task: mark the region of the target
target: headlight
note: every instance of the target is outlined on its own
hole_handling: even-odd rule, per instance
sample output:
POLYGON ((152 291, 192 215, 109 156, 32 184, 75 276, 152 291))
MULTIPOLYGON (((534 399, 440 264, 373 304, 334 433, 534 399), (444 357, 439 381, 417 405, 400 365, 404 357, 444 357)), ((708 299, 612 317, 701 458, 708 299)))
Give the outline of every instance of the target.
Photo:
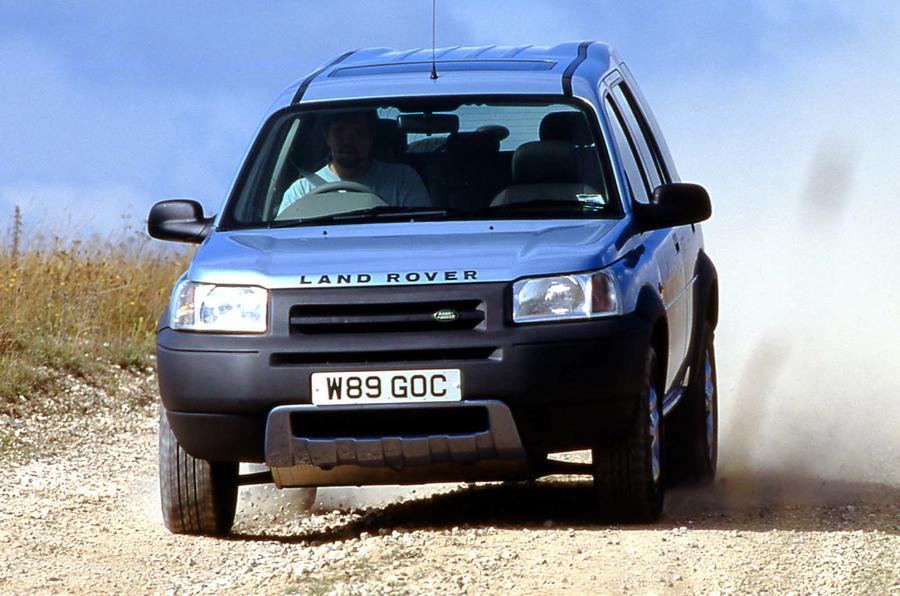
POLYGON ((209 332, 227 332, 264 333, 267 328, 267 314, 268 292, 265 288, 250 286, 220 286, 189 281, 183 281, 175 288, 171 310, 171 325, 173 329, 209 332))
POLYGON ((614 279, 610 273, 602 271, 593 273, 577 274, 525 279, 515 282, 513 286, 513 321, 519 323, 579 319, 618 315, 619 309, 617 286, 614 279))

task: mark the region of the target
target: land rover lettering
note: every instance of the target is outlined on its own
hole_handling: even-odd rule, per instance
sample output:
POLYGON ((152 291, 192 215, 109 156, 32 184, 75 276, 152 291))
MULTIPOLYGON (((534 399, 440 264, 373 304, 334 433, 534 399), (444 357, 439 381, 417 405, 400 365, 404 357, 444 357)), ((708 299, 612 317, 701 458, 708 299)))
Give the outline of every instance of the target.
POLYGON ((368 274, 327 274, 323 275, 301 275, 299 283, 301 286, 310 285, 362 285, 369 284, 372 280, 372 275, 368 274))
POLYGON ((371 274, 367 273, 357 274, 342 273, 316 274, 300 274, 299 286, 348 286, 371 285, 404 285, 467 281, 478 281, 478 272, 474 270, 450 270, 448 271, 421 271, 391 272, 384 274, 371 274))

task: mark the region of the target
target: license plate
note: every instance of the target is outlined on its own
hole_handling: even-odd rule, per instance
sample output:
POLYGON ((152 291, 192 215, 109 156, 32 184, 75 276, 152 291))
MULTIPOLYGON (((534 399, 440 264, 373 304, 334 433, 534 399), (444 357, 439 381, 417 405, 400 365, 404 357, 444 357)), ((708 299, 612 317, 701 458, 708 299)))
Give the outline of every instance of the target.
POLYGON ((461 370, 412 370, 390 371, 313 373, 311 377, 312 401, 314 405, 344 405, 390 403, 435 402, 460 401, 462 397, 461 386, 461 370))

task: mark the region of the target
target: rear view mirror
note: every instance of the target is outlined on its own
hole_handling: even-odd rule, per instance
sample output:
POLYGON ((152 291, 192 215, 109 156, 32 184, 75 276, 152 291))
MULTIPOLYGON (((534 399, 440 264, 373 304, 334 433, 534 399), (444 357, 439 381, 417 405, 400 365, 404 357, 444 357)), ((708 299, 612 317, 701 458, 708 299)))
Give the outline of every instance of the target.
POLYGON ((204 218, 202 206, 198 202, 191 200, 168 200, 157 203, 152 207, 148 216, 147 228, 149 236, 161 240, 195 243, 201 243, 210 233, 214 217, 204 218))
POLYGON ((459 117, 454 114, 403 114, 399 116, 398 122, 400 129, 407 134, 424 134, 428 135, 437 134, 448 134, 458 132, 459 128, 459 117))
POLYGON ((709 218, 711 214, 711 204, 707 191, 700 185, 685 183, 672 183, 659 186, 654 190, 650 204, 637 204, 633 206, 635 219, 641 231, 647 231, 698 223, 709 218))

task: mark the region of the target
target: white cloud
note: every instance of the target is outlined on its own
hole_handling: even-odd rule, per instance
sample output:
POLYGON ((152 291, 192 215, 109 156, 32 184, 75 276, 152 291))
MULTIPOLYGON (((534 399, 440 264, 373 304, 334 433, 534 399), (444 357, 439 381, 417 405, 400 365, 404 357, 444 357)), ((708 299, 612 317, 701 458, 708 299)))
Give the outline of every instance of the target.
MULTIPOLYGON (((162 199, 175 195, 195 197, 212 210, 218 209, 266 103, 241 90, 226 96, 193 96, 174 89, 152 88, 137 90, 89 80, 66 68, 66 59, 47 47, 25 38, 6 39, 0 45, 0 62, 14 67, 0 70, 0 88, 16 91, 8 94, 0 119, 4 134, 0 140, 0 183, 10 187, 68 189, 70 195, 89 195, 99 188, 129 188, 135 194, 162 199)), ((139 204, 142 211, 149 205, 139 204)))
POLYGON ((144 222, 152 198, 134 188, 120 185, 80 186, 34 182, 29 184, 0 186, 0 219, 4 233, 9 230, 15 207, 20 207, 23 226, 22 230, 25 243, 41 238, 50 239, 56 237, 64 239, 82 238, 97 234, 103 237, 117 237, 140 233, 144 228, 144 222))

